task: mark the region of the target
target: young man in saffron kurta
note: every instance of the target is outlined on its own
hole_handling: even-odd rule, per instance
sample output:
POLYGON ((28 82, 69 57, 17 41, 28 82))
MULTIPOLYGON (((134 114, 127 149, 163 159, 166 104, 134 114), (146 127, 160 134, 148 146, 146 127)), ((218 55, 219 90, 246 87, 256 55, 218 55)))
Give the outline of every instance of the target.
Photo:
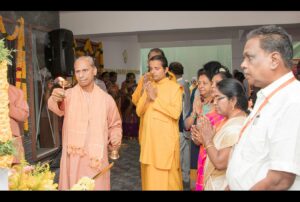
POLYGON ((178 122, 182 109, 182 88, 176 83, 167 78, 166 74, 168 70, 166 57, 158 55, 151 58, 149 62, 150 71, 152 75, 153 81, 148 81, 145 85, 143 93, 137 104, 137 108, 136 108, 138 116, 143 116, 143 124, 141 132, 142 134, 140 139, 141 151, 140 155, 142 186, 142 190, 183 190, 180 166, 179 130, 178 122))
MULTIPOLYGON (((81 178, 85 176, 92 177, 108 165, 108 146, 117 149, 121 145, 122 129, 120 114, 113 98, 94 84, 94 77, 97 71, 92 58, 88 56, 82 56, 76 60, 74 66, 75 74, 78 84, 72 88, 65 91, 60 88, 54 89, 52 94, 48 100, 48 108, 59 116, 64 116, 61 165, 60 169, 59 186, 59 190, 68 190, 81 178)), ((96 178, 95 185, 95 190, 110 190, 110 171, 96 178)))

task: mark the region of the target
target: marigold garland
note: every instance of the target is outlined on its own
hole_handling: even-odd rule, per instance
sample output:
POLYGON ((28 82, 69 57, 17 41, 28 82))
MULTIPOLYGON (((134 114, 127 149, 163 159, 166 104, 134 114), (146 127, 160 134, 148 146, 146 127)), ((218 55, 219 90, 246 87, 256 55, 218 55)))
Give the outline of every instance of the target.
POLYGON ((13 160, 13 156, 12 151, 13 149, 11 144, 10 143, 12 139, 12 134, 10 126, 9 110, 8 103, 9 105, 8 90, 9 85, 7 79, 7 64, 11 62, 9 61, 10 51, 4 47, 4 41, 0 40, 0 74, 0 152, 1 150, 0 159, 0 168, 9 168, 11 165, 13 160))
MULTIPOLYGON (((10 41, 14 40, 18 37, 17 48, 16 71, 16 87, 21 89, 24 93, 24 97, 26 101, 27 99, 27 93, 26 74, 26 60, 25 47, 24 26, 24 19, 21 17, 18 21, 18 25, 16 25, 14 32, 12 35, 8 35, 5 28, 2 20, 2 16, 0 16, 0 30, 2 34, 6 35, 6 39, 10 41)), ((28 118, 24 123, 24 132, 28 134, 28 118)))
POLYGON ((103 68, 104 67, 103 56, 102 42, 99 42, 98 45, 97 50, 96 48, 95 52, 92 46, 92 44, 90 40, 91 39, 88 39, 86 40, 84 45, 83 48, 78 47, 77 44, 76 39, 74 39, 74 48, 75 56, 78 57, 86 55, 89 55, 94 58, 99 62, 99 68, 103 68))

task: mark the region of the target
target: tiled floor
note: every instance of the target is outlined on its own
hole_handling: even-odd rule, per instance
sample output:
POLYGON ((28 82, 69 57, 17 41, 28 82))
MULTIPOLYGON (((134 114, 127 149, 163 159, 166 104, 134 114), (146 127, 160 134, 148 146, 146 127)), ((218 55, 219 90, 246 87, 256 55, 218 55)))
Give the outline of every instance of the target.
MULTIPOLYGON (((141 190, 140 170, 139 155, 139 145, 137 140, 130 140, 124 139, 120 150, 120 157, 119 159, 115 161, 114 165, 111 170, 111 190, 141 190)), ((54 166, 53 170, 54 170, 56 174, 55 179, 56 183, 58 180, 59 172, 59 168, 55 168, 55 166, 59 164, 58 163, 59 155, 58 158, 54 161, 52 165, 54 166)))
POLYGON ((111 189, 114 190, 141 190, 141 184, 139 154, 139 145, 137 140, 123 140, 123 145, 122 143, 120 154, 120 158, 115 162, 114 166, 111 171, 111 189))
MULTIPOLYGON (((111 190, 141 190, 141 184, 140 167, 139 156, 140 150, 139 145, 137 140, 132 140, 124 139, 120 151, 120 158, 115 161, 114 165, 111 170, 111 190)), ((56 173, 55 181, 58 181, 59 172, 59 168, 55 168, 53 169, 56 173)), ((54 160, 52 166, 59 165, 58 161, 59 157, 55 160, 54 160)), ((189 190, 189 186, 186 184, 184 184, 184 190, 189 190)))

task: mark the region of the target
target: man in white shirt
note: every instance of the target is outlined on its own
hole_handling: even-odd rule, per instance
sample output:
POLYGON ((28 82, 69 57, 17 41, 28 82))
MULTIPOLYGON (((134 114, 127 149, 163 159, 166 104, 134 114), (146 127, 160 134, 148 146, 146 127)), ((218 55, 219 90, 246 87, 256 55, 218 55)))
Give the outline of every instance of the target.
POLYGON ((261 27, 250 32, 247 36, 247 41, 245 45, 243 54, 244 59, 241 65, 249 84, 262 88, 257 94, 257 100, 253 110, 245 122, 240 134, 240 138, 233 150, 226 174, 229 186, 226 188, 233 190, 300 190, 300 121, 299 117, 300 113, 300 82, 295 79, 291 69, 292 65, 293 51, 292 41, 290 36, 283 28, 273 25, 261 27))
POLYGON ((183 180, 184 184, 184 188, 185 188, 189 187, 190 173, 190 141, 190 132, 185 130, 184 127, 184 121, 187 117, 188 114, 190 110, 190 96, 189 83, 183 79, 184 69, 183 65, 181 63, 177 62, 173 62, 169 64, 169 71, 173 73, 177 79, 177 83, 183 88, 182 107, 182 112, 179 119, 179 123, 180 145, 180 160, 182 175, 183 180))

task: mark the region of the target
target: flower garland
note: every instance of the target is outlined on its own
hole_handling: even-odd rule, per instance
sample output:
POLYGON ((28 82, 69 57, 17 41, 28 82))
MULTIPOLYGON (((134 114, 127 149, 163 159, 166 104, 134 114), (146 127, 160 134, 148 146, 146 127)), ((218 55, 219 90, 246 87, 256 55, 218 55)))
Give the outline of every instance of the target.
POLYGON ((9 85, 7 79, 7 64, 11 63, 9 59, 10 55, 10 51, 4 47, 4 39, 0 40, 0 168, 9 168, 11 165, 13 160, 13 156, 14 150, 12 144, 12 134, 10 126, 9 109, 8 104, 9 106, 8 89, 9 85))
MULTIPOLYGON (((102 42, 99 42, 98 45, 97 49, 94 52, 90 39, 88 39, 86 40, 84 45, 82 49, 82 47, 78 47, 77 44, 76 39, 74 39, 74 48, 75 56, 78 57, 86 55, 89 55, 97 60, 99 64, 99 68, 104 68, 103 55, 103 53, 102 42)), ((99 69, 98 70, 99 72, 99 69)))
MULTIPOLYGON (((8 35, 5 28, 2 20, 2 16, 0 16, 0 30, 7 40, 11 41, 16 39, 17 37, 18 39, 17 46, 17 50, 16 71, 16 87, 22 89, 23 93, 24 91, 24 97, 26 101, 27 99, 27 95, 26 74, 26 61, 25 48, 24 27, 24 19, 21 17, 18 21, 18 25, 16 25, 14 32, 12 35, 8 35)), ((24 132, 28 134, 28 118, 24 123, 24 132)))

